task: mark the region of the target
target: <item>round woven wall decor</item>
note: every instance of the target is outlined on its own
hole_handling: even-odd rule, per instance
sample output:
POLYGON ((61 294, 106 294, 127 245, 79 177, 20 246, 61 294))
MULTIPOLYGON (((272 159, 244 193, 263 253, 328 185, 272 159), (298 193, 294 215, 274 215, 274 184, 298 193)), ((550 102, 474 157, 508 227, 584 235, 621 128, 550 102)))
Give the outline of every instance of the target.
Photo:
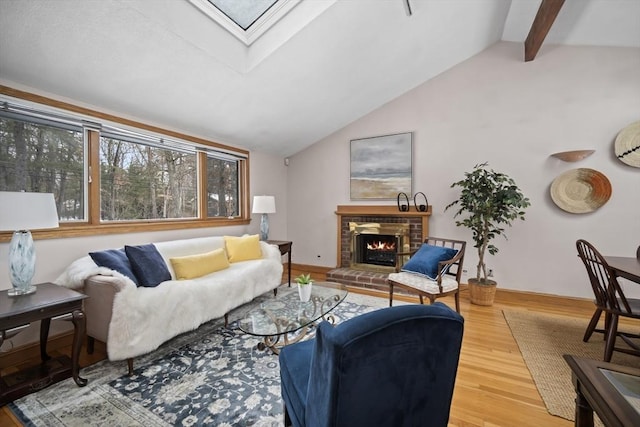
POLYGON ((640 168, 640 120, 627 126, 619 132, 615 140, 614 148, 616 157, 621 161, 631 166, 640 168))
POLYGON ((607 177, 600 172, 592 169, 584 168, 578 168, 566 172, 560 175, 553 181, 550 191, 552 199, 557 206, 566 211, 572 213, 585 213, 595 211, 606 203, 609 199, 612 192, 611 185, 607 177))

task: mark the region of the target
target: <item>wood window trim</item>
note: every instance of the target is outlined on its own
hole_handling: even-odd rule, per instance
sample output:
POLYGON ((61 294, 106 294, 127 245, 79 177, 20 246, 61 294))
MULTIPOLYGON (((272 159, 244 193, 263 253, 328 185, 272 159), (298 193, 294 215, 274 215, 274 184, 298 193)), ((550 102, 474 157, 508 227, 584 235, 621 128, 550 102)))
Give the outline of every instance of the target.
MULTIPOLYGON (((100 224, 99 226, 87 224, 61 224, 59 228, 48 230, 31 230, 32 234, 34 240, 54 239, 114 234, 123 234, 153 231, 161 231, 215 227, 247 225, 250 223, 250 219, 238 218, 231 219, 225 218, 208 219, 204 220, 198 219, 182 220, 178 221, 172 220, 166 220, 142 223, 138 222, 119 222, 116 224, 100 224)), ((13 234, 12 231, 4 231, 0 233, 0 243, 9 242, 13 234)))
POLYGON ((89 159, 89 165, 87 191, 88 208, 87 212, 88 218, 88 225, 100 225, 100 166, 99 155, 100 137, 98 132, 88 130, 88 150, 87 155, 89 159))
MULTIPOLYGON (((204 218, 207 212, 206 197, 200 197, 199 212, 200 218, 159 220, 123 221, 104 223, 100 221, 99 154, 99 133, 89 131, 89 146, 87 155, 91 159, 90 164, 97 165, 90 167, 87 197, 89 204, 87 221, 60 224, 60 228, 48 230, 31 230, 34 240, 64 238, 112 234, 122 234, 139 232, 247 225, 250 223, 249 205, 249 151, 150 125, 57 100, 6 86, 0 84, 0 94, 27 101, 132 127, 219 149, 236 153, 245 159, 239 161, 239 179, 238 188, 242 195, 240 199, 240 216, 229 218, 204 218)), ((10 242, 13 231, 0 231, 0 243, 10 242)), ((202 175, 203 166, 199 166, 199 180, 206 180, 206 172, 202 175)), ((199 195, 206 194, 206 187, 199 182, 199 195)), ((207 156, 204 152, 197 156, 207 156)), ((205 164, 199 160, 198 164, 205 164)))

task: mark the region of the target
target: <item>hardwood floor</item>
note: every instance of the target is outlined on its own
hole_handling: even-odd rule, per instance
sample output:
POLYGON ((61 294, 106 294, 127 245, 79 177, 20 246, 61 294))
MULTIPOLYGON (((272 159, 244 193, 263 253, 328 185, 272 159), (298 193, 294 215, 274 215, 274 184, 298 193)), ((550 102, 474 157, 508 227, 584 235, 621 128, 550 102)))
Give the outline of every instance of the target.
MULTIPOLYGON (((483 307, 470 304, 466 289, 461 292, 461 312, 465 319, 465 332, 451 411, 449 426, 464 427, 540 427, 572 427, 572 422, 548 414, 502 313, 502 309, 506 308, 572 316, 585 319, 585 326, 593 312, 593 304, 587 300, 554 297, 527 293, 499 290, 493 307, 483 307)), ((96 352, 90 357, 82 350, 81 366, 86 366, 105 358, 104 346, 96 344, 96 352)), ((0 426, 21 426, 5 406, 0 412, 0 426)), ((382 296, 387 299, 387 294, 354 289, 352 291, 382 296)), ((64 347, 50 352, 68 354, 71 347, 64 347)), ((418 302, 413 297, 399 296, 395 298, 418 302)), ((1 370, 3 374, 19 366, 9 366, 1 370)), ((35 358, 18 365, 37 363, 39 359, 35 358)), ((453 298, 446 298, 442 300, 453 307, 453 298)))
POLYGON ((517 308, 535 311, 572 315, 586 318, 585 327, 593 311, 593 303, 567 304, 566 300, 543 298, 521 293, 506 293, 498 291, 497 299, 493 307, 483 307, 470 304, 466 293, 461 293, 461 312, 465 319, 465 332, 449 424, 453 426, 573 426, 572 422, 548 414, 540 396, 502 313, 503 308, 517 308))

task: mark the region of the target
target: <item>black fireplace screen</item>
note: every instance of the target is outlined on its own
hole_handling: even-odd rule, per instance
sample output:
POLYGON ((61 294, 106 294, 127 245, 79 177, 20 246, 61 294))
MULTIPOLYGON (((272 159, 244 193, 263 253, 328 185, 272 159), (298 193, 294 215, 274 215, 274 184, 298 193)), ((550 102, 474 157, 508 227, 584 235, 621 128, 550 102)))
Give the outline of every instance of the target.
POLYGON ((355 253, 355 263, 369 264, 392 267, 395 266, 397 249, 399 245, 398 238, 394 235, 370 234, 361 234, 356 236, 355 253))

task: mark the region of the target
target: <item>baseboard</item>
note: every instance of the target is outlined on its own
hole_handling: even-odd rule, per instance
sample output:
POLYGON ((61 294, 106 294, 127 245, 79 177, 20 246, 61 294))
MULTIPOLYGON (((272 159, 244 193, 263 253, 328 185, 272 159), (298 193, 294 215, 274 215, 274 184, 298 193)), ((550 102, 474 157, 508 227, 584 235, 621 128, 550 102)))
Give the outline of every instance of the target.
POLYGON ((303 274, 310 273, 321 274, 326 275, 327 272, 334 268, 329 267, 301 264, 293 263, 291 264, 292 272, 292 276, 296 273, 295 275, 305 273, 303 274))

